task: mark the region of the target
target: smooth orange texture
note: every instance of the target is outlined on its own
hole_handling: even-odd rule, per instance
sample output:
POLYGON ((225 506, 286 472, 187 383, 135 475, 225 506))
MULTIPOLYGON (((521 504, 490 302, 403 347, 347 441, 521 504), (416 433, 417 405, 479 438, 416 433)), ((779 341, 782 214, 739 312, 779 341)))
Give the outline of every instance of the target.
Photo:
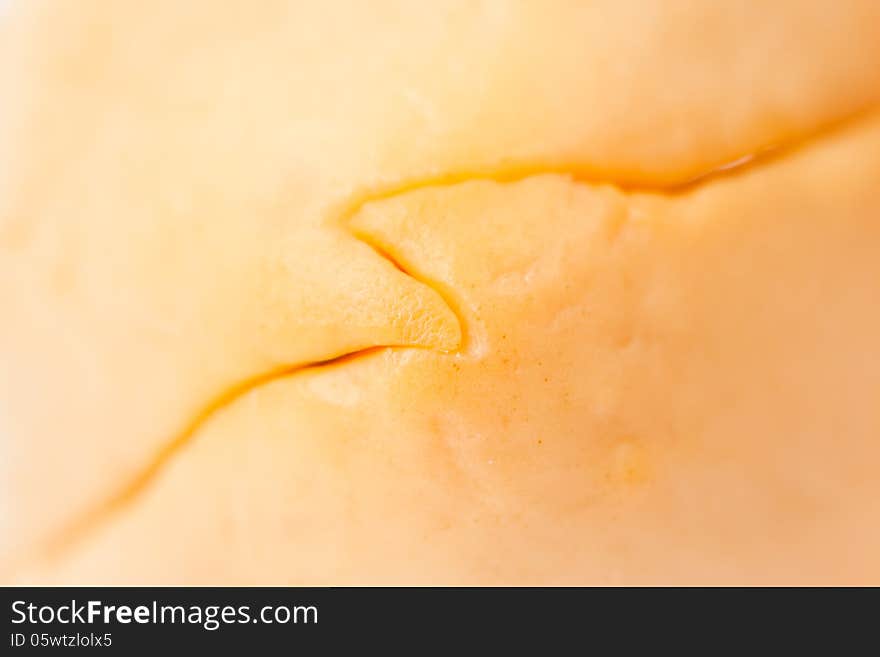
POLYGON ((59 0, 13 8, 0 44, 0 341, 0 569, 15 581, 178 583, 878 583, 880 547, 880 183, 880 6, 870 0, 838 2, 441 2, 280 2, 78 2, 59 0), (753 154, 750 163, 714 174, 716 168, 753 154))

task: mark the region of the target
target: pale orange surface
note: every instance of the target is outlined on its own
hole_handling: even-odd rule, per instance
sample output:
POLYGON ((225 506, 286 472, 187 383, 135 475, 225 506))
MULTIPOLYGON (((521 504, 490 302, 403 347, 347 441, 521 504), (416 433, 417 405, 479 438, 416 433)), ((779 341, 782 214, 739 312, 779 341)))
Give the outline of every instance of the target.
POLYGON ((6 581, 51 583, 380 584, 880 583, 880 4, 871 0, 519 2, 264 2, 42 0, 13 7, 0 32, 0 569, 6 581))

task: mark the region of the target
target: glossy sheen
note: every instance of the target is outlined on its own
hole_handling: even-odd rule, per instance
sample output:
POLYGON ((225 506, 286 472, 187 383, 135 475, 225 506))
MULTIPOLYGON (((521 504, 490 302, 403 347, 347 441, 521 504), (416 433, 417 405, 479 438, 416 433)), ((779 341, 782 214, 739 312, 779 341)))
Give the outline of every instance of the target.
POLYGON ((16 581, 210 583, 634 583, 880 582, 880 197, 880 125, 872 108, 880 98, 880 7, 876 2, 444 2, 429 11, 412 2, 265 2, 71 2, 36 2, 11 14, 0 44, 0 298, 5 312, 0 328, 1 567, 16 581), (706 178, 715 168, 773 147, 776 153, 706 178))

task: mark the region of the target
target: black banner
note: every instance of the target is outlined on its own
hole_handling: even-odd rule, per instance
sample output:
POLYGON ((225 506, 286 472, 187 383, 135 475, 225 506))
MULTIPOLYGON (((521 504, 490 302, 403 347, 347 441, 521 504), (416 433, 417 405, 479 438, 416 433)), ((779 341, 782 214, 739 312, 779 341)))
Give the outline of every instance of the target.
POLYGON ((787 643, 808 638, 815 649, 824 634, 830 648, 861 635, 876 644, 876 590, 855 597, 853 590, 735 589, 621 589, 289 588, 58 588, 6 588, 2 590, 4 632, 0 653, 10 655, 44 649, 129 653, 145 650, 210 649, 242 651, 282 649, 286 652, 308 648, 326 652, 357 647, 380 649, 398 647, 413 655, 442 646, 466 654, 475 643, 496 648, 533 646, 538 654, 547 654, 550 646, 570 647, 580 654, 606 654, 609 644, 621 650, 647 643, 656 647, 697 643, 707 649, 734 644, 759 649, 772 634, 787 643), (831 623, 835 617, 843 623, 835 628, 831 623))

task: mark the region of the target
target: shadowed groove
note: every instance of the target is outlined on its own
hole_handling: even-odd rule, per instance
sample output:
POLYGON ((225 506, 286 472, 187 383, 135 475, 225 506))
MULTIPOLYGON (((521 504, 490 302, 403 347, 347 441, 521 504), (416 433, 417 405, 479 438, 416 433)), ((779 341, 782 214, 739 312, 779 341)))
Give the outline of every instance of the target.
MULTIPOLYGON (((363 243, 398 270, 435 291, 458 319, 462 343, 458 351, 466 350, 468 343, 468 327, 459 304, 443 284, 414 274, 412 269, 394 257, 368 233, 351 229, 350 220, 367 205, 431 187, 447 187, 476 180, 506 184, 544 175, 562 175, 579 184, 614 186, 625 194, 648 194, 677 197, 694 193, 713 183, 748 173, 803 150, 859 121, 875 117, 874 107, 829 124, 809 135, 784 143, 770 145, 755 152, 741 154, 732 160, 718 165, 698 176, 679 183, 650 186, 604 180, 593 176, 594 171, 581 165, 533 166, 512 164, 497 171, 464 170, 377 188, 352 196, 329 215, 332 222, 340 226, 354 238, 363 243)), ((254 389, 308 370, 341 365, 391 349, 441 350, 418 345, 392 344, 362 348, 320 360, 286 366, 251 377, 228 388, 204 406, 191 421, 159 449, 144 467, 127 482, 93 507, 78 515, 28 556, 24 565, 57 558, 103 528, 121 511, 135 502, 161 475, 168 466, 214 416, 254 389)))

